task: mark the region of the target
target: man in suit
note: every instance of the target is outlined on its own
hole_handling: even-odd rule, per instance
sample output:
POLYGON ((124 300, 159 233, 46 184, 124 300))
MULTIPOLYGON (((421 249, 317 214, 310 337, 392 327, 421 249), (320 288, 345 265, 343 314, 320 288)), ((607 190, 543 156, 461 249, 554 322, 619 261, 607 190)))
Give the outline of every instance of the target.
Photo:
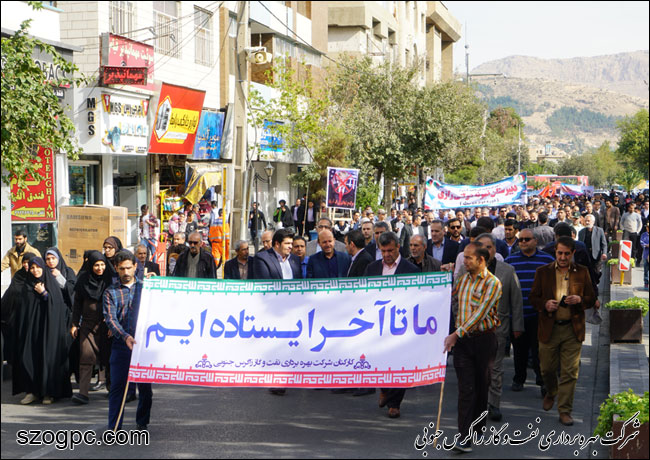
POLYGON ((453 270, 453 263, 455 262, 459 249, 459 244, 456 242, 449 239, 444 236, 444 223, 440 220, 435 220, 430 223, 431 238, 428 242, 427 249, 427 254, 431 255, 433 258, 440 261, 442 265, 442 270, 449 271, 453 270))
POLYGON ((302 277, 305 278, 307 277, 307 265, 309 260, 309 256, 306 256, 306 241, 304 237, 298 235, 293 238, 292 254, 296 255, 300 259, 301 265, 301 269, 302 277))
MULTIPOLYGON (((386 276, 413 273, 420 273, 419 268, 400 256, 399 239, 395 233, 387 231, 380 234, 377 240, 382 254, 382 260, 376 260, 367 266, 364 276, 386 276)), ((378 406, 382 408, 388 406, 389 410, 388 415, 391 419, 400 417, 400 406, 405 394, 405 389, 395 388, 389 389, 382 387, 378 406)))
POLYGON ((158 264, 151 261, 147 260, 149 255, 149 248, 146 244, 142 243, 136 246, 135 252, 136 260, 137 260, 136 277, 141 280, 148 278, 152 276, 160 276, 160 268, 158 264))
POLYGON ((426 240, 424 236, 420 235, 414 235, 410 241, 410 248, 411 256, 407 259, 419 268, 422 273, 431 272, 437 272, 441 271, 441 263, 426 253, 426 240))
POLYGON ((235 243, 234 248, 237 256, 229 260, 225 263, 224 270, 224 279, 247 280, 245 279, 253 278, 249 256, 249 246, 247 242, 243 240, 240 240, 235 243))
POLYGON ((373 233, 374 237, 373 240, 368 243, 364 249, 366 251, 373 257, 373 260, 382 260, 382 255, 380 247, 376 244, 380 235, 391 230, 388 224, 384 222, 376 222, 373 227, 373 233))
POLYGON ((211 253, 202 248, 202 236, 197 230, 189 234, 188 239, 189 250, 184 251, 178 258, 172 276, 177 277, 212 279, 216 279, 216 265, 213 257, 211 253))
POLYGON ((538 312, 538 332, 540 368, 547 392, 543 401, 543 408, 546 412, 553 407, 555 396, 558 396, 558 409, 560 423, 567 426, 574 424, 571 415, 575 389, 579 372, 582 343, 585 339, 585 310, 594 306, 596 298, 587 268, 572 262, 575 251, 575 241, 571 237, 563 236, 558 239, 556 244, 555 261, 537 269, 534 282, 529 297, 530 302, 538 312), (558 366, 560 370, 560 377, 558 383, 558 366))
POLYGON ((296 199, 296 204, 291 207, 291 213, 294 223, 294 225, 297 230, 299 236, 303 235, 304 226, 305 208, 300 199, 296 199))
MULTIPOLYGON (((272 241, 272 247, 257 254, 254 259, 253 268, 255 279, 262 280, 273 280, 302 279, 302 273, 300 259, 291 253, 293 242, 293 233, 289 230, 284 228, 276 231, 273 236, 272 241)), ((286 393, 286 389, 282 388, 270 388, 269 393, 281 396, 286 393)))
POLYGON ((335 240, 333 234, 330 230, 324 229, 318 235, 318 243, 322 250, 309 257, 307 268, 307 278, 337 278, 346 277, 351 263, 350 256, 345 252, 335 251, 334 246, 335 240))
POLYGON ((351 258, 351 264, 347 274, 348 277, 359 277, 363 275, 368 264, 374 261, 374 259, 369 252, 363 250, 365 246, 365 240, 361 231, 359 230, 353 230, 347 233, 345 238, 346 244, 346 249, 351 258))
POLYGON ((585 221, 586 226, 578 234, 578 240, 585 244, 587 252, 591 259, 592 264, 597 277, 596 283, 598 283, 602 272, 602 264, 607 258, 607 250, 608 246, 604 231, 603 229, 595 225, 596 220, 594 214, 587 214, 585 221))
MULTIPOLYGON (((328 230, 333 233, 333 225, 331 220, 327 217, 320 217, 318 221, 316 229, 318 234, 324 230, 328 230)), ((315 239, 308 242, 306 246, 306 255, 311 257, 318 252, 322 250, 318 243, 318 238, 315 239)), ((345 245, 342 241, 335 240, 335 244, 334 249, 340 252, 345 252, 345 245)))
POLYGON ((406 222, 399 236, 400 244, 400 252, 402 256, 406 258, 410 257, 410 241, 414 234, 413 219, 408 213, 406 217, 406 222))
POLYGON ((286 229, 280 229, 274 233, 272 240, 272 247, 257 254, 254 260, 254 269, 255 279, 264 280, 301 279, 302 275, 299 258, 291 253, 293 241, 293 233, 286 229))

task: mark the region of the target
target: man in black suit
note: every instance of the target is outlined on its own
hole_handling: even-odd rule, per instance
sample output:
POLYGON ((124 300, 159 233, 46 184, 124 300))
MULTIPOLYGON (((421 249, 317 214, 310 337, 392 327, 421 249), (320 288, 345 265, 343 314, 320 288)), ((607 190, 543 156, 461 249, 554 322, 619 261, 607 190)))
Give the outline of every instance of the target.
POLYGON ((257 254, 253 264, 255 279, 264 280, 300 279, 302 276, 299 258, 291 253, 293 241, 293 233, 286 229, 280 229, 274 233, 272 240, 272 247, 257 254))
POLYGON ((386 222, 380 221, 374 224, 373 229, 374 239, 363 249, 367 252, 372 256, 373 260, 381 260, 382 254, 380 248, 377 244, 377 241, 381 234, 391 231, 390 230, 389 226, 386 222))
POLYGON ((444 223, 440 220, 433 220, 430 224, 431 239, 428 240, 427 249, 426 253, 435 259, 440 261, 442 265, 442 270, 447 271, 453 270, 453 263, 455 262, 459 249, 459 243, 456 242, 444 236, 444 223))
POLYGON ((374 259, 369 252, 363 250, 365 244, 365 240, 363 234, 360 230, 353 230, 346 234, 345 243, 346 241, 346 249, 351 258, 352 262, 347 274, 348 277, 361 277, 364 273, 367 265, 374 261, 374 259))
MULTIPOLYGON (((298 279, 302 278, 301 262, 299 258, 291 253, 293 242, 293 233, 289 230, 285 228, 276 231, 273 236, 272 241, 272 247, 259 253, 254 257, 253 268, 255 279, 262 280, 277 280, 298 279)), ((285 388, 270 388, 269 393, 276 395, 283 395, 287 392, 285 388)))
MULTIPOLYGON (((382 260, 377 260, 369 264, 366 269, 364 276, 384 276, 414 273, 420 273, 420 269, 404 258, 400 255, 399 239, 395 233, 391 232, 383 232, 377 240, 382 254, 382 260)), ((388 415, 391 419, 400 417, 400 406, 405 394, 405 389, 401 388, 382 388, 379 401, 379 407, 388 406, 389 410, 388 415)))
POLYGON ((294 223, 294 225, 298 231, 297 235, 302 237, 303 233, 304 225, 305 209, 304 205, 300 199, 296 199, 296 204, 291 207, 291 213, 294 223))
POLYGON ((322 250, 310 256, 307 265, 307 278, 337 278, 346 277, 351 263, 350 256, 345 252, 335 251, 334 246, 335 241, 333 234, 330 230, 324 229, 318 235, 318 243, 322 250))
POLYGON ((253 278, 249 256, 249 246, 247 241, 243 240, 240 240, 235 243, 234 248, 237 256, 225 262, 224 271, 224 279, 247 280, 245 279, 253 278))
POLYGON ((141 280, 153 276, 160 276, 160 269, 158 264, 148 260, 149 256, 149 251, 148 247, 144 244, 139 244, 135 250, 135 254, 137 262, 136 277, 141 280))

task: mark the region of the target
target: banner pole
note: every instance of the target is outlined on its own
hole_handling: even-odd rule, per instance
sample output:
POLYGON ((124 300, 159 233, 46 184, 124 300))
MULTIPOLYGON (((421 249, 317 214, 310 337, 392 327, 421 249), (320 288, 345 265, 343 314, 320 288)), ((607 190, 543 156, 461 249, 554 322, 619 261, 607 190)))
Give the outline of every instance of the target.
MULTIPOLYGON (((436 425, 436 431, 439 430, 440 424, 441 413, 443 400, 444 389, 445 381, 443 380, 441 385, 438 410, 436 425)), ((437 445, 437 437, 435 437, 433 445, 435 449, 437 445)))
POLYGON ((120 409, 113 432, 115 433, 116 432, 120 422, 125 404, 125 401, 127 396, 129 385, 129 379, 127 376, 127 381, 125 387, 122 401, 120 409))

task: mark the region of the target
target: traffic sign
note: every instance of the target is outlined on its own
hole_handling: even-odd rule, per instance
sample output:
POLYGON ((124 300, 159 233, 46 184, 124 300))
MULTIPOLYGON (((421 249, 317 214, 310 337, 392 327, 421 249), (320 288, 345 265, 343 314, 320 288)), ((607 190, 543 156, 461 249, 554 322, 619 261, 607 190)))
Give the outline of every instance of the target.
POLYGON ((631 262, 630 262, 632 250, 632 241, 628 240, 623 240, 620 242, 619 261, 619 271, 626 271, 630 270, 631 262))

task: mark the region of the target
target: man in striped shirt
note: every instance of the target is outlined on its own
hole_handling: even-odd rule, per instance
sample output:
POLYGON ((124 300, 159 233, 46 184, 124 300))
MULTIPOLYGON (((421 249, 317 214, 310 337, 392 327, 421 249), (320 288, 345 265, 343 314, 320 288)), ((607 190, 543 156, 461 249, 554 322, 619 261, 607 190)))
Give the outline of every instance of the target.
MULTIPOLYGON (((110 361, 111 386, 109 394, 109 429, 115 429, 126 385, 133 346, 136 342, 134 338, 143 284, 135 277, 136 265, 135 257, 129 250, 121 250, 115 255, 114 262, 120 279, 107 289, 104 294, 103 307, 104 317, 113 337, 110 361)), ((139 430, 146 430, 149 423, 152 403, 152 388, 150 383, 138 383, 139 399, 136 415, 136 422, 139 430)), ((116 429, 121 429, 122 416, 116 429)))
POLYGON ((529 351, 532 355, 533 368, 536 378, 536 384, 541 387, 542 395, 546 394, 539 366, 537 330, 537 322, 538 314, 531 304, 528 297, 533 284, 535 273, 537 268, 554 261, 554 257, 543 251, 537 249, 538 241, 532 229, 522 229, 520 233, 518 242, 520 251, 513 254, 504 261, 513 266, 521 285, 523 304, 524 326, 524 333, 513 339, 515 373, 511 389, 515 391, 522 391, 527 377, 527 368, 529 351))
MULTIPOLYGON (((502 283, 486 268, 490 257, 488 250, 473 242, 464 248, 464 263, 467 273, 459 278, 452 294, 458 301, 458 314, 456 320, 456 330, 444 339, 445 352, 449 351, 455 346, 453 361, 458 380, 458 424, 460 439, 455 448, 462 452, 471 452, 472 442, 470 428, 473 422, 480 417, 482 413, 488 409, 488 393, 491 381, 490 370, 493 366, 497 345, 495 331, 500 322, 497 315, 497 307, 502 294, 502 283)), ((479 438, 482 434, 480 429, 486 425, 485 416, 472 430, 479 438)))

